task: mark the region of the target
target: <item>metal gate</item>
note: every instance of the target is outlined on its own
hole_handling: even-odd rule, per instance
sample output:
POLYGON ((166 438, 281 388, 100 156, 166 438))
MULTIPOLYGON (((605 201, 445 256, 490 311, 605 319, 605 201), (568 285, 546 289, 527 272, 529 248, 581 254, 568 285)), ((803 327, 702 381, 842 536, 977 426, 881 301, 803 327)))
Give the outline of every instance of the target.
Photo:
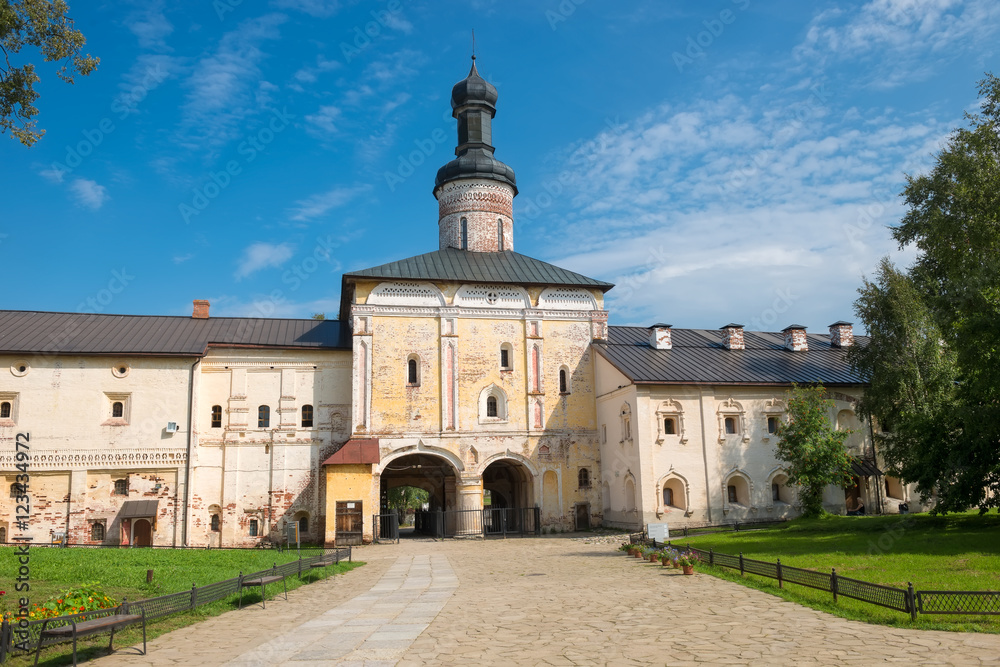
POLYGON ((483 510, 483 537, 517 535, 521 536, 530 535, 540 535, 540 508, 535 507, 531 508, 488 508, 483 510))
POLYGON ((363 534, 363 504, 362 501, 336 501, 336 529, 335 544, 338 546, 362 544, 363 534))
POLYGON ((373 528, 374 540, 376 543, 385 541, 390 542, 399 542, 399 529, 398 514, 394 512, 389 513, 373 515, 373 528))

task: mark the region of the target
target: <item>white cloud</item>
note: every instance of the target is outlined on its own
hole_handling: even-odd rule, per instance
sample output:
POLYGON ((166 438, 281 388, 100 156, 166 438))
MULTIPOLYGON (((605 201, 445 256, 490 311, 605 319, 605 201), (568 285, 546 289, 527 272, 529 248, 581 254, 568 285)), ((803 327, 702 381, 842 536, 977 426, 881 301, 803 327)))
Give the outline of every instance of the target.
POLYGON ((234 275, 237 280, 243 279, 260 270, 271 267, 279 267, 293 256, 293 248, 288 243, 276 244, 271 244, 263 242, 259 242, 251 245, 244 250, 244 254, 234 275))
POLYGON ((290 211, 291 219, 295 221, 306 222, 322 216, 332 209, 342 206, 361 194, 370 190, 372 186, 366 185, 356 185, 358 186, 345 187, 337 186, 325 192, 316 194, 302 200, 296 201, 290 211))
POLYGON ((139 56, 134 64, 122 77, 119 87, 120 92, 113 101, 111 107, 112 111, 122 117, 135 113, 138 106, 145 101, 148 95, 166 80, 177 75, 182 66, 182 59, 172 56, 160 54, 144 54, 139 56))
POLYGON ((314 114, 305 115, 305 119, 309 126, 306 130, 315 135, 332 135, 336 133, 338 128, 335 123, 342 113, 338 107, 331 105, 323 106, 314 114))
POLYGON ((333 71, 341 67, 341 63, 334 60, 327 60, 321 54, 317 56, 316 65, 303 67, 292 76, 300 83, 312 83, 318 80, 318 73, 333 71))
POLYGON ((174 256, 172 259, 175 264, 180 264, 188 261, 194 257, 194 253, 186 253, 188 254, 178 255, 174 256))
POLYGON ((186 84, 189 90, 184 104, 181 128, 184 143, 189 148, 198 149, 207 144, 218 144, 234 138, 243 119, 262 110, 257 98, 262 86, 259 65, 266 55, 261 48, 262 43, 280 38, 278 27, 288 19, 281 14, 270 14, 242 22, 232 31, 222 37, 214 53, 199 60, 186 84))
POLYGON ((77 178, 69 186, 71 192, 80 204, 95 211, 100 209, 109 198, 106 188, 91 180, 81 178, 77 178))
POLYGON ((272 0, 272 5, 281 9, 300 11, 312 16, 319 18, 327 18, 333 15, 339 10, 340 6, 339 0, 272 0))
POLYGON ((163 13, 163 1, 151 2, 141 10, 133 13, 125 20, 125 24, 138 39, 140 48, 164 51, 169 49, 164 39, 173 32, 173 27, 163 13))
POLYGON ((54 168, 40 170, 39 175, 40 175, 51 183, 62 183, 66 172, 60 169, 54 168))

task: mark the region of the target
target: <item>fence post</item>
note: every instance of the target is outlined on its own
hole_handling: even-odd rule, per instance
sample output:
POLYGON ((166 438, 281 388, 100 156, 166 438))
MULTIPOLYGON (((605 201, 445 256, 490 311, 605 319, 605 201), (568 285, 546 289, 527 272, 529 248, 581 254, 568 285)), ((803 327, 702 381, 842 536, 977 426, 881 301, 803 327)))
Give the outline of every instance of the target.
POLYGON ((833 595, 833 601, 837 603, 837 577, 836 573, 835 568, 831 568, 831 591, 833 595))
POLYGON ((191 609, 195 609, 197 606, 197 591, 196 584, 192 582, 191 593, 191 601, 190 603, 191 609))
POLYGON ((779 588, 783 587, 782 573, 782 569, 780 561, 780 557, 776 561, 776 571, 779 588))
POLYGON ((7 646, 7 641, 9 626, 5 617, 0 618, 0 663, 2 663, 6 660, 7 646))
POLYGON ((352 556, 353 554, 351 545, 348 545, 348 553, 349 559, 348 557, 349 562, 352 562, 352 556))
POLYGON ((739 555, 740 572, 742 577, 744 574, 744 558, 742 552, 740 552, 739 555))
POLYGON ((710 548, 709 553, 709 564, 713 566, 714 566, 714 552, 712 548, 710 548))
MULTIPOLYGON (((302 571, 302 561, 301 554, 298 559, 298 575, 301 579, 302 571)), ((275 567, 276 569, 276 565, 275 563, 275 567)))
POLYGON ((912 621, 917 621, 917 612, 915 594, 912 582, 908 582, 908 587, 906 596, 907 598, 907 607, 908 605, 912 621))

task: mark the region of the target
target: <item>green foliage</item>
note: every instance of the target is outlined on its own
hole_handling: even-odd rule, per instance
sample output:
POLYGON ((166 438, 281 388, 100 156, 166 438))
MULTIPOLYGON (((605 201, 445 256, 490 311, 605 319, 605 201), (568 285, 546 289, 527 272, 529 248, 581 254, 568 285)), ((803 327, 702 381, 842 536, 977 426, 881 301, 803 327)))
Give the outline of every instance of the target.
POLYGON ((1000 79, 990 74, 979 83, 980 113, 966 114, 971 126, 954 131, 929 174, 908 178, 903 194, 909 209, 892 234, 901 247, 916 246, 920 255, 906 276, 882 261, 876 283, 865 282, 855 306, 872 337, 873 351, 851 355, 858 369, 872 384, 864 408, 890 432, 884 439, 886 457, 906 481, 915 481, 924 497, 936 494, 936 511, 959 511, 977 505, 981 511, 1000 506, 1000 375, 995 371, 1000 365, 1000 79))
POLYGON ((823 512, 822 497, 824 487, 829 484, 844 486, 851 485, 850 461, 843 443, 850 432, 834 430, 830 424, 829 407, 833 404, 825 399, 822 387, 800 387, 794 385, 788 397, 788 421, 779 423, 777 432, 776 457, 788 463, 788 475, 790 483, 800 486, 799 501, 804 516, 811 517, 819 516, 823 512))
POLYGON ((388 504, 390 508, 399 510, 414 509, 420 509, 424 503, 429 502, 429 492, 415 487, 403 486, 393 488, 388 491, 388 504))
POLYGON ((112 608, 118 606, 118 601, 106 594, 98 582, 92 582, 69 590, 65 590, 56 597, 40 605, 35 603, 29 613, 29 618, 33 620, 74 614, 94 610, 112 608))
POLYGON ((36 47, 45 62, 63 61, 55 75, 69 83, 74 83, 73 74, 88 75, 98 66, 99 58, 80 54, 86 40, 83 34, 74 28, 74 21, 65 15, 69 8, 64 0, 0 0, 0 45, 4 58, 0 60, 0 133, 10 132, 13 137, 30 147, 45 133, 34 129, 38 110, 33 105, 38 95, 33 86, 41 80, 31 62, 16 67, 10 63, 10 55, 19 53, 24 46, 36 47))
POLYGON ((326 313, 313 313, 311 317, 312 319, 322 321, 326 319, 325 314, 326 313))

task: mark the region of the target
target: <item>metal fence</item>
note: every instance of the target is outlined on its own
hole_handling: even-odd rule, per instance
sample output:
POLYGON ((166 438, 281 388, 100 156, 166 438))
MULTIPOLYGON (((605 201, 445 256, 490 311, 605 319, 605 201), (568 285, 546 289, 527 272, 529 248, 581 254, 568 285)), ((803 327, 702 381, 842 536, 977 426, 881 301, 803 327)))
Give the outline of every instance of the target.
POLYGON ((739 570, 741 574, 752 574, 777 580, 780 588, 786 583, 791 583, 831 593, 835 602, 841 596, 910 614, 912 620, 916 620, 918 614, 955 614, 1000 615, 1000 592, 986 591, 917 591, 909 581, 906 589, 868 582, 838 575, 835 568, 828 573, 782 565, 779 558, 775 563, 745 558, 743 554, 733 555, 689 547, 677 547, 668 541, 665 545, 647 538, 644 532, 629 534, 629 543, 671 547, 695 554, 710 565, 739 570))
MULTIPOLYGON (((310 571, 313 565, 325 562, 336 565, 345 559, 350 563, 353 554, 350 546, 336 548, 325 553, 295 560, 258 572, 247 574, 240 573, 237 577, 199 587, 193 584, 192 589, 148 599, 131 602, 124 599, 122 605, 131 613, 144 613, 147 621, 215 602, 239 592, 241 580, 276 574, 288 577, 310 571)), ((15 653, 32 652, 37 648, 42 624, 47 620, 49 629, 69 624, 69 616, 28 621, 26 625, 19 626, 20 634, 15 642, 14 626, 19 625, 17 620, 9 622, 5 620, 0 624, 0 664, 15 653)), ((44 646, 65 640, 57 639, 52 641, 46 640, 44 646)), ((116 607, 108 610, 114 612, 116 607)))
POLYGON ((528 508, 485 508, 480 510, 426 511, 416 511, 414 528, 416 533, 440 539, 455 537, 481 537, 536 536, 541 534, 540 517, 540 507, 528 508))
POLYGON ((387 514, 379 514, 373 515, 373 530, 374 540, 376 543, 387 542, 399 542, 399 523, 398 516, 394 511, 387 514))

